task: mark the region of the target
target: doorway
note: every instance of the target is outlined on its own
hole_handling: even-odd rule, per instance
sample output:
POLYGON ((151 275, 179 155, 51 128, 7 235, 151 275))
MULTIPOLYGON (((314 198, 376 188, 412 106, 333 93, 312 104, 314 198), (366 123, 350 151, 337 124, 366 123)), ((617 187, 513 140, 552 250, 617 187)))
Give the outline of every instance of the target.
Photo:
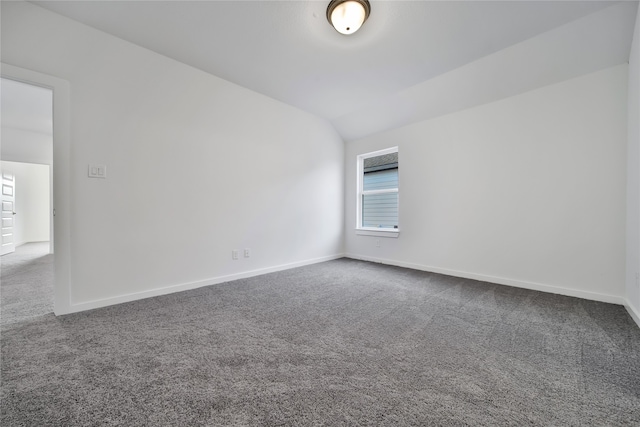
POLYGON ((2 77, 0 81, 0 99, 2 115, 1 128, 2 143, 0 153, 3 181, 7 178, 7 188, 14 198, 13 221, 6 221, 12 228, 4 229, 2 234, 7 237, 8 242, 2 242, 6 249, 11 250, 11 242, 17 246, 30 241, 50 241, 49 253, 53 253, 53 214, 50 208, 53 200, 53 190, 51 180, 51 170, 53 166, 53 90, 2 77), (42 187, 47 180, 47 188, 42 187))
POLYGON ((8 78, 2 77, 0 81, 1 127, 2 144, 0 151, 0 166, 3 186, 2 197, 2 240, 0 261, 2 265, 2 322, 15 321, 54 312, 54 292, 53 189, 53 90, 8 78))
POLYGON ((71 147, 70 115, 71 103, 69 82, 54 76, 0 62, 0 71, 1 77, 19 82, 26 83, 53 91, 53 160, 55 164, 50 167, 53 199, 51 204, 52 226, 50 231, 55 254, 54 265, 54 314, 59 315, 78 311, 72 299, 71 262, 73 253, 70 233, 71 227, 71 174, 72 166, 70 157, 71 147))

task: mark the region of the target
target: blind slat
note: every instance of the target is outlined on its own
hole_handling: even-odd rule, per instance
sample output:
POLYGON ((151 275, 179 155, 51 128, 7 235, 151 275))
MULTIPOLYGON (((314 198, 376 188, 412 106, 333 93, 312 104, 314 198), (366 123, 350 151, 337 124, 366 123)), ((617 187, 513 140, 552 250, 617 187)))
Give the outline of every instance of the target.
POLYGON ((392 189, 398 187, 398 168, 395 169, 385 170, 367 173, 364 174, 363 189, 364 191, 380 189, 392 189))
POLYGON ((382 193, 384 194, 363 195, 362 206, 362 224, 364 227, 385 228, 393 228, 398 226, 398 206, 397 204, 398 198, 398 193, 382 193))

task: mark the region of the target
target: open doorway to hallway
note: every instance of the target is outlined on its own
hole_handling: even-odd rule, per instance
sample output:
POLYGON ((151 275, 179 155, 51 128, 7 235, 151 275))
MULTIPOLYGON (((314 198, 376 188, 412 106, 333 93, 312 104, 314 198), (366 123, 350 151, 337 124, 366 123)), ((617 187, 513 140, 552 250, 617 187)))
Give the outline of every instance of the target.
POLYGON ((1 134, 0 167, 3 179, 2 240, 1 274, 2 288, 2 324, 53 312, 54 301, 53 238, 53 90, 5 78, 0 81, 1 116, 1 134))

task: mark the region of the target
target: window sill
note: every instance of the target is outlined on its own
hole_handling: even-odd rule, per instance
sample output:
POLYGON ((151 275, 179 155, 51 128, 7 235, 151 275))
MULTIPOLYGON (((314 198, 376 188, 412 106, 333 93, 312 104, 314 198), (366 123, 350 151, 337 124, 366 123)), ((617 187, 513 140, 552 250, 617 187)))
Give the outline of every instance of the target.
POLYGON ((356 228, 356 234, 359 235, 372 236, 381 237, 394 238, 398 238, 399 234, 399 229, 388 230, 376 229, 372 229, 356 228))

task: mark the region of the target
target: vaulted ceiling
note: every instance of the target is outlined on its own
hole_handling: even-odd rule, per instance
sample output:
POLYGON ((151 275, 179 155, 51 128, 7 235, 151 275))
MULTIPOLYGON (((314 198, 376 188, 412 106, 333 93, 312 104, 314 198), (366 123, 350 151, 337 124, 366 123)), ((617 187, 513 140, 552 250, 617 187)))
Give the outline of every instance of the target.
POLYGON ((325 118, 333 124, 346 141, 501 98, 628 61, 638 2, 584 1, 389 1, 371 0, 371 15, 360 31, 350 36, 340 35, 329 25, 325 15, 328 1, 33 1, 40 6, 250 89, 325 118))

